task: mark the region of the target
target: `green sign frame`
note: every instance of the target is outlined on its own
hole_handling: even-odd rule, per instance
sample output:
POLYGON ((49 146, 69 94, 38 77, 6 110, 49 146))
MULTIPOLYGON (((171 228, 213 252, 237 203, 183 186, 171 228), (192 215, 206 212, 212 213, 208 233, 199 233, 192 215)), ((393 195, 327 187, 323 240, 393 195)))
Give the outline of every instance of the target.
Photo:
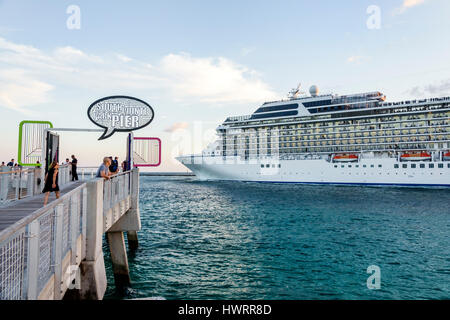
POLYGON ((22 152, 23 140, 22 142, 23 136, 23 128, 25 124, 48 124, 49 128, 53 128, 53 124, 49 121, 39 121, 29 120, 25 120, 20 122, 19 127, 18 156, 18 163, 20 166, 35 167, 41 167, 42 163, 38 164, 34 163, 26 163, 22 162, 22 152))

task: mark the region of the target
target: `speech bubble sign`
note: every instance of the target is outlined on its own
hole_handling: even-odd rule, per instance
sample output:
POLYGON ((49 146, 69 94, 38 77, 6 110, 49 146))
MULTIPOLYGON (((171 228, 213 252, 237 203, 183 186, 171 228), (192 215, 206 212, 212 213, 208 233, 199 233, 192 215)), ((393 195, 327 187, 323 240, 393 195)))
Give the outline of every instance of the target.
POLYGON ((98 100, 91 104, 87 111, 89 119, 98 126, 105 129, 104 133, 102 135, 98 140, 102 140, 112 136, 116 132, 128 132, 142 128, 151 123, 154 117, 154 112, 151 106, 147 103, 137 98, 126 96, 110 96, 98 100))

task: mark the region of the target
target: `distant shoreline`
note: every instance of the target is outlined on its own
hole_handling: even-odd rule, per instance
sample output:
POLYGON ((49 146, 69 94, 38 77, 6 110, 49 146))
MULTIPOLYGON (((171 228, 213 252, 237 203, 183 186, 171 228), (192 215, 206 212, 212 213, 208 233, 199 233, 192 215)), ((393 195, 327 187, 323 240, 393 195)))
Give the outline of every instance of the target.
POLYGON ((142 172, 141 171, 140 176, 194 176, 196 175, 191 172, 142 172))

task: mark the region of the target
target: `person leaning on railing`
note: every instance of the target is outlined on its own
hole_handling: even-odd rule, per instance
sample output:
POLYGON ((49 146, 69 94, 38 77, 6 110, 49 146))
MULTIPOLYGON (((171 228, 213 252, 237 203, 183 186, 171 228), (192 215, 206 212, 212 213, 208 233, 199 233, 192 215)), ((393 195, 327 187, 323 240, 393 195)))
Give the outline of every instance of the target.
POLYGON ((103 162, 100 166, 97 171, 96 177, 99 178, 105 178, 103 179, 108 180, 110 179, 109 172, 109 166, 111 165, 111 161, 109 157, 105 157, 103 158, 103 162))

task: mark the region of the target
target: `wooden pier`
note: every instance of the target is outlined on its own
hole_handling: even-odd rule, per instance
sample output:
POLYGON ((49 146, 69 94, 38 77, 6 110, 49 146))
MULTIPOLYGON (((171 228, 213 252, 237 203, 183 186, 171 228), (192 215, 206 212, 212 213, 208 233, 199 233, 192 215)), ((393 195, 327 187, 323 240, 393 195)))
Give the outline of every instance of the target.
MULTIPOLYGON (((57 300, 66 297, 81 299, 102 299, 107 285, 102 247, 103 235, 106 233, 111 253, 115 282, 118 287, 129 285, 130 280, 127 256, 124 240, 124 232, 128 233, 129 248, 136 248, 138 244, 137 233, 141 228, 139 210, 139 172, 137 168, 114 176, 109 181, 98 178, 82 182, 65 182, 61 188, 61 197, 55 201, 51 197, 47 206, 43 207, 43 195, 39 194, 37 188, 24 199, 14 200, 0 208, 0 300, 15 300, 28 299, 57 300)), ((40 174, 29 175, 36 179, 40 174)), ((27 186, 35 186, 33 182, 27 186)))

